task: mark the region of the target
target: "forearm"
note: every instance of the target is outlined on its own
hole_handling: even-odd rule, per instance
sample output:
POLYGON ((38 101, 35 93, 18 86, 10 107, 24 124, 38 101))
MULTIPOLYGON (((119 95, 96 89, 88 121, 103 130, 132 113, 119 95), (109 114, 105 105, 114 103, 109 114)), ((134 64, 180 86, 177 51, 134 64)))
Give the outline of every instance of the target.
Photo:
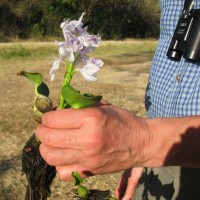
POLYGON ((147 167, 174 166, 196 167, 200 167, 200 116, 195 116, 191 117, 171 118, 165 118, 145 119, 149 129, 149 139, 146 143, 145 161, 143 165, 147 167))

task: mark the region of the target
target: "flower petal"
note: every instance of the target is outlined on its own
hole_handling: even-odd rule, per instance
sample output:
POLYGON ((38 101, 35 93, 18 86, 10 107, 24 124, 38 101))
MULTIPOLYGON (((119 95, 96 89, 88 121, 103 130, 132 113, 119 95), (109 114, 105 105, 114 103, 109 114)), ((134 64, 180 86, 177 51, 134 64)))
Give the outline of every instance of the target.
POLYGON ((54 79, 56 70, 58 69, 61 61, 57 59, 53 62, 52 68, 50 70, 50 78, 52 82, 54 79))
POLYGON ((104 63, 101 59, 93 58, 91 59, 91 63, 95 64, 96 66, 101 67, 105 64, 104 63))
POLYGON ((82 70, 89 75, 90 75, 94 74, 100 70, 99 67, 98 67, 95 65, 91 63, 87 63, 87 64, 81 67, 82 70))
POLYGON ((84 70, 80 68, 79 70, 80 72, 86 80, 91 81, 96 81, 97 79, 96 74, 90 75, 87 74, 87 72, 86 74, 84 70))
POLYGON ((80 68, 79 69, 79 70, 86 80, 91 81, 96 81, 97 79, 97 73, 100 69, 99 67, 94 64, 90 62, 88 62, 88 63, 84 65, 80 68))
POLYGON ((66 57, 70 62, 74 62, 75 58, 73 51, 69 51, 67 55, 66 56, 66 57))
POLYGON ((89 56, 82 54, 84 55, 80 54, 76 61, 75 65, 76 63, 76 65, 82 62, 85 63, 87 63, 88 59, 89 61, 89 56))
POLYGON ((67 54, 66 50, 61 46, 60 48, 59 46, 59 54, 61 58, 65 58, 67 54))
POLYGON ((79 23, 82 22, 83 16, 86 14, 83 12, 78 21, 79 23))

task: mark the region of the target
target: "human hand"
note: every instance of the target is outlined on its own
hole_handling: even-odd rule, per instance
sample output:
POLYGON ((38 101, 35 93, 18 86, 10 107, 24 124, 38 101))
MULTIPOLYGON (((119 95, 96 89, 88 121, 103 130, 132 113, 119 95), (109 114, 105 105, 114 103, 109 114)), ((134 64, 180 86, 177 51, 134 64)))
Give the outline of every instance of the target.
POLYGON ((57 172, 61 179, 66 180, 72 180, 71 172, 76 171, 83 177, 91 175, 111 173, 127 169, 144 162, 144 141, 147 139, 143 139, 150 134, 147 134, 148 128, 144 119, 134 116, 127 110, 108 104, 103 104, 97 107, 81 109, 68 109, 49 112, 44 115, 42 120, 42 124, 37 127, 36 134, 37 138, 41 141, 40 152, 45 161, 50 165, 56 166, 57 172))
POLYGON ((133 196, 138 183, 140 177, 142 173, 143 169, 142 167, 137 167, 139 168, 135 168, 129 169, 124 171, 118 182, 115 193, 117 199, 121 200, 131 200, 133 196))

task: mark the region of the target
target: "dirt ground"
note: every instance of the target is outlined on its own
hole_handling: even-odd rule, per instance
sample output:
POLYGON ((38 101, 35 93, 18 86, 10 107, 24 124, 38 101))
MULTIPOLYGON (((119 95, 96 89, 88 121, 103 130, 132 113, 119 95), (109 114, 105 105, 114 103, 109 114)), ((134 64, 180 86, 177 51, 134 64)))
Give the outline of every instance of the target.
MULTIPOLYGON (((58 104, 58 92, 63 75, 60 69, 56 75, 56 80, 53 82, 49 82, 49 77, 48 77, 50 65, 48 59, 43 61, 38 64, 36 60, 30 58, 21 62, 21 60, 0 61, 0 89, 1 93, 0 98, 0 176, 0 200, 24 200, 26 181, 25 177, 21 172, 21 159, 20 157, 23 146, 27 140, 34 131, 35 127, 34 121, 32 115, 33 106, 32 105, 34 93, 33 85, 23 77, 20 77, 16 75, 18 71, 25 70, 38 71, 45 74, 45 79, 51 90, 52 91, 50 97, 53 99, 54 105, 58 104)), ((145 116, 144 101, 144 97, 152 55, 147 55, 145 59, 139 59, 140 55, 136 58, 131 58, 131 55, 124 55, 124 61, 119 63, 119 56, 110 58, 104 60, 105 65, 98 75, 98 81, 94 83, 89 83, 84 80, 81 75, 77 75, 73 82, 74 87, 83 92, 98 94, 102 95, 104 99, 118 106, 126 108, 137 115, 141 116, 145 116), (125 61, 129 59, 129 63, 125 61)), ((90 189, 97 189, 101 191, 110 190, 113 195, 120 173, 87 178, 84 183, 90 189)), ((64 200, 77 199, 71 194, 73 184, 63 182, 56 177, 51 188, 52 192, 50 199, 59 200, 64 200)))

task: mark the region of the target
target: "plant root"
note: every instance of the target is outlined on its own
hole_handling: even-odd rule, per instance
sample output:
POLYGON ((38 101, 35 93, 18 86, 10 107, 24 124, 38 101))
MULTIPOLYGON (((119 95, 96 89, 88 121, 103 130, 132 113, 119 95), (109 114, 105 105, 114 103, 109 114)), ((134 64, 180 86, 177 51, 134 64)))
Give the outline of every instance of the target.
POLYGON ((39 151, 39 147, 40 143, 37 139, 34 134, 29 138, 22 151, 22 171, 24 175, 25 173, 27 178, 28 184, 25 199, 26 200, 45 200, 49 197, 51 192, 50 187, 53 180, 56 174, 56 170, 54 166, 51 166, 47 164, 41 156, 39 151))

